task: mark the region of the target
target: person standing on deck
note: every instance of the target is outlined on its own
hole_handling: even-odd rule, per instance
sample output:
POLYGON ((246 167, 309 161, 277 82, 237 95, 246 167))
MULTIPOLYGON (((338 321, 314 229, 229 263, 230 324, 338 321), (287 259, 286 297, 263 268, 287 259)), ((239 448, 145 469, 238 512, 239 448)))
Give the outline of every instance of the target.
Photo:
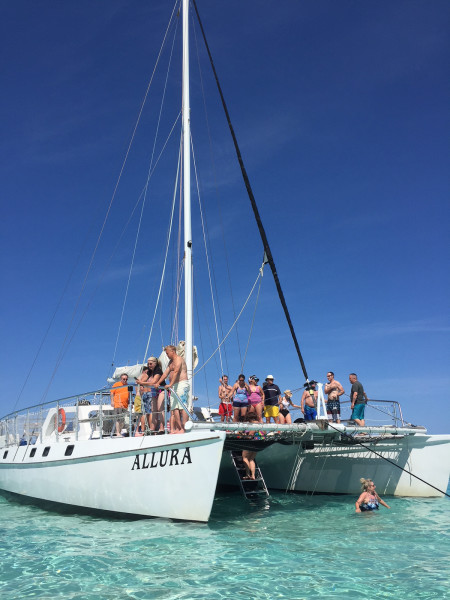
POLYGON ((184 411, 183 407, 179 400, 180 399, 186 406, 188 402, 190 386, 187 377, 187 369, 186 364, 183 358, 177 355, 175 346, 169 345, 163 348, 169 360, 169 364, 162 376, 152 385, 159 386, 163 386, 167 389, 172 388, 175 393, 171 393, 170 408, 171 412, 170 423, 170 434, 176 434, 184 433, 183 417, 184 411), (169 383, 165 386, 165 380, 169 376, 169 383))
POLYGON ((219 413, 222 422, 226 421, 226 422, 230 421, 233 415, 232 396, 232 386, 229 385, 227 375, 223 375, 219 381, 220 385, 218 389, 218 394, 220 401, 219 409, 219 413))
POLYGON ((334 373, 330 371, 327 374, 328 381, 324 387, 324 392, 328 395, 327 406, 326 404, 328 420, 332 422, 340 423, 340 396, 344 394, 345 391, 342 385, 338 381, 334 379, 334 373))
POLYGON ((240 374, 237 380, 232 389, 233 405, 233 422, 239 422, 245 418, 248 408, 248 397, 250 393, 250 389, 248 385, 245 381, 245 374, 240 374))
POLYGON ((279 417, 279 407, 278 405, 281 399, 281 391, 279 387, 274 383, 274 379, 273 375, 268 375, 263 385, 264 401, 264 416, 266 419, 266 423, 270 423, 270 419, 273 418, 274 422, 277 423, 279 422, 278 415, 279 417))
POLYGON ((305 421, 311 421, 316 419, 317 415, 317 403, 318 393, 316 389, 316 381, 311 381, 306 384, 306 388, 302 395, 301 402, 301 410, 304 416, 305 421))
POLYGON ((361 383, 357 380, 357 376, 354 372, 349 375, 349 380, 352 385, 351 390, 350 396, 351 400, 351 406, 352 410, 351 419, 355 421, 358 426, 365 426, 364 414, 365 412, 365 405, 369 400, 367 396, 361 383))
POLYGON ((120 380, 113 385, 110 393, 111 397, 111 405, 113 408, 113 412, 116 417, 115 425, 116 429, 116 435, 121 436, 121 429, 124 423, 124 420, 118 416, 127 412, 129 405, 128 375, 123 374, 120 380))

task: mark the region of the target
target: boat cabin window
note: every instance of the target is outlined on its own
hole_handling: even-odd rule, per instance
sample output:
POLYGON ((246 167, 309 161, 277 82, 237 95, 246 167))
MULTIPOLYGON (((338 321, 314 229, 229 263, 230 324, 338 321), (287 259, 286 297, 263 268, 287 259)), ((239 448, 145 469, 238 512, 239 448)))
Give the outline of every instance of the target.
POLYGON ((42 455, 44 457, 48 456, 50 449, 50 447, 45 447, 42 455))
POLYGON ((74 445, 68 445, 66 448, 65 452, 65 456, 69 456, 72 455, 74 449, 74 445))
POLYGON ((3 455, 3 459, 6 459, 8 454, 8 451, 5 451, 3 455))
POLYGON ((36 453, 36 448, 32 448, 29 455, 30 458, 34 457, 36 453))

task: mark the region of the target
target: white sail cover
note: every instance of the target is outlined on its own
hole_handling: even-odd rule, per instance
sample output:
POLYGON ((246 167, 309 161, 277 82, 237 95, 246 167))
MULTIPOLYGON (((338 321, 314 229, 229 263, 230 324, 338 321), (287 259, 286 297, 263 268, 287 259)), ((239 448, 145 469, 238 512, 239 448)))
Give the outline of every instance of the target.
MULTIPOLYGON (((138 378, 141 374, 143 368, 147 363, 139 364, 125 366, 116 368, 111 378, 108 378, 108 382, 111 383, 118 381, 123 374, 128 374, 129 380, 138 378)), ((169 361, 165 352, 163 350, 159 357, 159 361, 164 372, 168 365, 169 361)), ((184 358, 185 354, 185 341, 180 341, 176 349, 178 355, 184 358)), ((195 345, 193 348, 194 368, 196 368, 198 364, 198 355, 197 348, 195 345)))
POLYGON ((121 367, 117 367, 114 372, 111 378, 107 378, 109 383, 113 383, 119 380, 122 375, 125 374, 129 376, 129 380, 138 378, 141 375, 143 367, 146 365, 144 364, 139 364, 134 365, 129 365, 121 367))
MULTIPOLYGON (((169 361, 165 352, 163 350, 159 357, 159 361, 161 365, 163 372, 164 372, 168 365, 169 361)), ((180 341, 176 348, 176 354, 184 358, 185 356, 185 341, 180 341)), ((195 370, 198 364, 198 356, 197 347, 193 345, 193 366, 195 370)))

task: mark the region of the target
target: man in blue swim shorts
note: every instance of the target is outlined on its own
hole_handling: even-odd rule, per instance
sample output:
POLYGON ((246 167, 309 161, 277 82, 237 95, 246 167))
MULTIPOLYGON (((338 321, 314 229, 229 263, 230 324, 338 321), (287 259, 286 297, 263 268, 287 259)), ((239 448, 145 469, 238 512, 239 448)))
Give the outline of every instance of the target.
POLYGON ((365 412, 365 405, 369 400, 367 396, 361 383, 357 380, 357 376, 354 372, 349 375, 349 380, 352 385, 350 396, 351 400, 351 406, 352 410, 351 419, 355 421, 358 426, 365 426, 364 414, 365 412))
POLYGON ((316 381, 309 381, 305 386, 305 390, 302 395, 301 402, 301 410, 304 416, 305 421, 311 421, 317 419, 317 401, 318 393, 316 390, 316 381))

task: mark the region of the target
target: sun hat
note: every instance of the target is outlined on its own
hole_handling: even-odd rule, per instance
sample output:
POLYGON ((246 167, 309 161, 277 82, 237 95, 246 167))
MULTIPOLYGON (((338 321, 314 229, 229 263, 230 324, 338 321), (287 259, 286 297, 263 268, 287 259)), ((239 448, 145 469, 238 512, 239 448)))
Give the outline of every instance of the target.
POLYGON ((291 390, 287 389, 289 390, 285 390, 284 393, 284 395, 286 395, 290 397, 292 396, 292 394, 291 390))
POLYGON ((274 379, 273 375, 269 375, 266 377, 266 381, 268 379, 272 379, 273 380, 274 379))

